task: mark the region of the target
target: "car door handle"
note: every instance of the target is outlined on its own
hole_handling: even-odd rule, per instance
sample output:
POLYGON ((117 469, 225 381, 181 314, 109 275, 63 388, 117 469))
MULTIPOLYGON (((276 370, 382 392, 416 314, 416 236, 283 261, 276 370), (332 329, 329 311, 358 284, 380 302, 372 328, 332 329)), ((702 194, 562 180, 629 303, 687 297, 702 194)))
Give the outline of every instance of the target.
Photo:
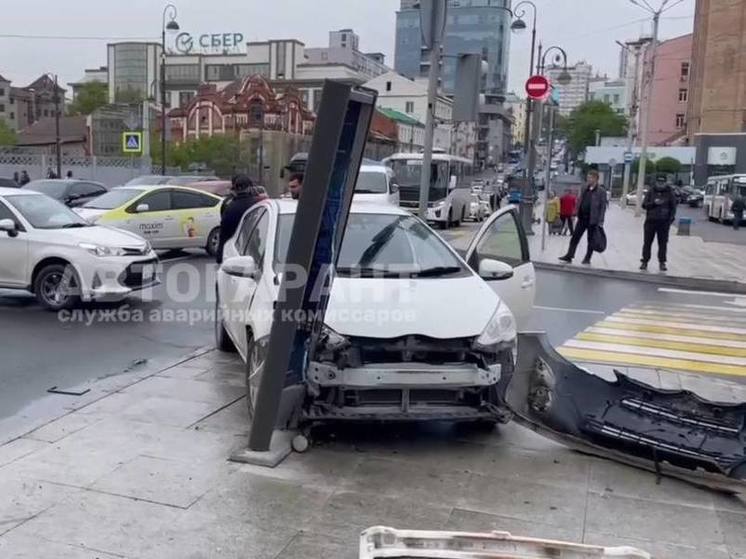
POLYGON ((528 277, 524 279, 521 285, 522 290, 523 289, 527 289, 533 286, 534 285, 534 281, 532 278, 528 277))

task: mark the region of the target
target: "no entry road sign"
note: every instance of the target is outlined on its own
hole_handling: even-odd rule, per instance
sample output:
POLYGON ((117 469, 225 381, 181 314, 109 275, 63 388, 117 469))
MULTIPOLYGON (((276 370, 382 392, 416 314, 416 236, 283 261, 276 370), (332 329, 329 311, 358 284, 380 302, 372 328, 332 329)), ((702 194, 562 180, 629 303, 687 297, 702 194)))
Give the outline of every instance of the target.
POLYGON ((541 75, 533 75, 527 81, 525 87, 526 92, 529 97, 534 100, 542 100, 547 96, 550 90, 550 83, 548 79, 541 75))

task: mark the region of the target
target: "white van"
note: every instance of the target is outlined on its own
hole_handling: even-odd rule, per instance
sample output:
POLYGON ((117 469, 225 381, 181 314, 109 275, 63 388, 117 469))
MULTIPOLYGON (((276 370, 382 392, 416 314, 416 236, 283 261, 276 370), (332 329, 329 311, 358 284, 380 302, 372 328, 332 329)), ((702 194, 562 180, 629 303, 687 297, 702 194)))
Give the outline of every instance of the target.
POLYGON ((388 167, 382 164, 362 164, 360 170, 354 192, 354 200, 364 202, 389 203, 399 207, 399 188, 396 183, 393 171, 388 167))

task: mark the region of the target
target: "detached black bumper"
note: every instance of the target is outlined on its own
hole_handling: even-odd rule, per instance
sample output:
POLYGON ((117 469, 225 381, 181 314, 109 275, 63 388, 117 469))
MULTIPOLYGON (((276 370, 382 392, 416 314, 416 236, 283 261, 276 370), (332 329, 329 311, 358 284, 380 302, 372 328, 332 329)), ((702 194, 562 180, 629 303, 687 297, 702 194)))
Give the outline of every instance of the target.
POLYGON ((518 360, 513 378, 509 381, 504 397, 519 422, 542 434, 580 451, 625 463, 715 489, 735 493, 746 493, 746 404, 732 404, 707 401, 688 391, 657 389, 617 372, 616 382, 610 382, 589 373, 567 361, 551 347, 544 334, 519 334, 518 360))

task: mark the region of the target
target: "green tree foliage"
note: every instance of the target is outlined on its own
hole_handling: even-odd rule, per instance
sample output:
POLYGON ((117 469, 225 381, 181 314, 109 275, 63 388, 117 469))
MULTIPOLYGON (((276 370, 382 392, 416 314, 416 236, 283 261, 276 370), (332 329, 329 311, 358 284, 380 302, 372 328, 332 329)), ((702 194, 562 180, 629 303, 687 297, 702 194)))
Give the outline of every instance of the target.
POLYGON ((15 133, 8 125, 3 119, 0 119, 0 146, 7 146, 16 144, 17 138, 15 133))
POLYGON ((95 81, 84 84, 76 95, 75 100, 69 107, 68 111, 70 115, 88 115, 92 113, 97 109, 108 103, 108 85, 102 82, 95 81))
MULTIPOLYGON (((656 162, 648 158, 646 161, 645 171, 646 175, 651 175, 656 173, 658 171, 656 162)), ((636 159, 633 163, 631 168, 633 175, 637 175, 639 172, 640 163, 640 159, 636 159)))
POLYGON ((560 119, 560 130, 567 137, 571 152, 576 155, 584 151, 587 146, 595 145, 596 130, 600 130, 601 136, 622 136, 626 134, 627 122, 625 117, 616 113, 609 104, 599 101, 590 101, 578 107, 566 118, 560 119))
POLYGON ((680 171, 682 166, 679 160, 671 157, 664 157, 657 160, 656 164, 656 168, 657 172, 661 173, 670 174, 675 174, 680 171))
MULTIPOLYGON (((206 136, 178 144, 168 144, 167 149, 167 167, 178 167, 183 171, 187 171, 190 165, 199 164, 214 171, 219 176, 230 176, 237 172, 249 167, 249 150, 245 142, 241 142, 237 137, 229 135, 216 135, 211 137, 206 136)), ((151 152, 154 164, 158 165, 161 161, 161 144, 160 137, 156 133, 151 140, 151 152)))

